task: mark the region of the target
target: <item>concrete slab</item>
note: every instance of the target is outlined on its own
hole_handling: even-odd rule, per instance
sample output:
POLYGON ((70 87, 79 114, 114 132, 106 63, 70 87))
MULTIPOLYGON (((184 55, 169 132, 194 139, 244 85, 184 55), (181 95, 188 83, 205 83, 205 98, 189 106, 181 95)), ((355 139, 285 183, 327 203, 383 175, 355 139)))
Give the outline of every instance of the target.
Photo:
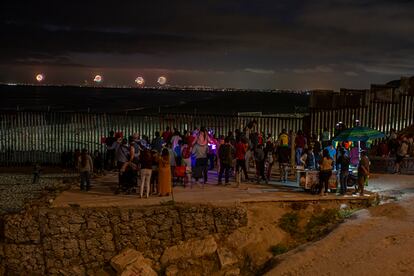
POLYGON ((112 206, 159 205, 172 200, 183 203, 225 205, 237 203, 272 201, 303 201, 326 200, 353 200, 357 199, 366 200, 370 196, 358 197, 349 196, 349 197, 338 196, 333 193, 326 196, 313 195, 295 187, 294 188, 278 185, 274 183, 267 185, 252 183, 243 183, 238 187, 235 182, 230 182, 230 185, 217 185, 217 172, 209 172, 209 180, 205 186, 193 184, 192 188, 179 186, 173 188, 173 195, 166 197, 161 197, 153 195, 148 198, 139 198, 138 194, 130 194, 132 195, 121 194, 115 195, 114 192, 117 186, 117 173, 111 173, 105 176, 93 179, 92 184, 92 189, 88 192, 84 192, 80 191, 79 187, 75 186, 59 195, 52 204, 52 207, 69 207, 72 205, 83 207, 97 207, 112 206))

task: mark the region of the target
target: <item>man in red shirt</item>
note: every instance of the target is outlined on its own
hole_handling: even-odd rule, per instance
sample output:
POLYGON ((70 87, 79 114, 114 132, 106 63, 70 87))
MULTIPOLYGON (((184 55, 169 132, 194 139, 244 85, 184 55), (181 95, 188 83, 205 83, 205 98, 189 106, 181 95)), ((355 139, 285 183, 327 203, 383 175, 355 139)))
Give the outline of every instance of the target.
POLYGON ((246 164, 246 160, 245 158, 248 147, 248 145, 245 141, 239 140, 238 140, 235 147, 236 149, 236 174, 239 170, 240 167, 243 171, 245 176, 245 180, 247 181, 249 180, 247 172, 246 164))
POLYGON ((298 165, 302 164, 300 162, 300 159, 307 143, 306 138, 301 130, 300 129, 297 133, 295 140, 296 152, 296 164, 298 165))
POLYGON ((170 129, 171 128, 167 126, 165 131, 162 133, 162 137, 165 143, 171 142, 170 141, 170 140, 173 134, 170 129))

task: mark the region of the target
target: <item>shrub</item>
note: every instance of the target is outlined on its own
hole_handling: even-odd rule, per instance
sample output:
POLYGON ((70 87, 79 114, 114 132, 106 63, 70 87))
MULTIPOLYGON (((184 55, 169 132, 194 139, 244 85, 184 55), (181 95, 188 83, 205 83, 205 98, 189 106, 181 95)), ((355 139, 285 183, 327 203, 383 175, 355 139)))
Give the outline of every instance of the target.
POLYGON ((279 227, 286 232, 292 235, 294 235, 298 233, 299 229, 298 230, 299 217, 298 213, 294 212, 290 212, 285 214, 279 219, 279 227))
POLYGON ((281 244, 279 244, 277 245, 272 246, 271 245, 270 250, 275 256, 278 255, 282 254, 288 251, 289 249, 288 247, 281 244))
POLYGON ((327 209, 329 210, 324 210, 321 214, 315 215, 311 217, 304 230, 303 237, 308 241, 315 240, 330 232, 337 223, 343 220, 340 215, 338 210, 334 209, 327 209))

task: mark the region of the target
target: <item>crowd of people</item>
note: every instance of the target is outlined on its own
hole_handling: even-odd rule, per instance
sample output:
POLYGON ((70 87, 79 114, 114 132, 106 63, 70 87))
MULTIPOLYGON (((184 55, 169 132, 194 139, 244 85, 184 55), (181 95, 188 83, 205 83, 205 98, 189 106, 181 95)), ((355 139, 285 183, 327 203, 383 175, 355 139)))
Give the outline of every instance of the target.
MULTIPOLYGON (((328 185, 332 172, 336 170, 340 184, 339 193, 345 195, 349 181, 350 166, 358 169, 357 190, 362 196, 369 173, 369 162, 365 142, 358 147, 350 142, 332 143, 330 133, 326 127, 320 135, 306 135, 301 129, 296 132, 284 130, 276 137, 258 131, 257 122, 251 121, 243 130, 238 129, 217 137, 213 131, 203 127, 181 133, 179 129, 167 127, 163 132, 155 132, 153 139, 135 132, 127 138, 121 133, 110 132, 104 141, 106 148, 105 159, 97 150, 90 157, 86 150, 75 151, 74 160, 82 175, 81 189, 89 190, 90 186, 90 175, 94 172, 100 172, 104 170, 117 170, 119 174, 118 191, 133 192, 138 186, 140 197, 148 197, 152 194, 163 196, 171 194, 173 184, 182 184, 186 186, 198 185, 202 186, 208 182, 208 171, 217 169, 218 185, 228 185, 231 177, 235 177, 237 185, 243 181, 267 182, 271 179, 273 166, 278 163, 280 182, 287 182, 293 166, 298 169, 318 170, 320 182, 316 190, 316 194, 325 195, 330 191, 328 185), (249 176, 248 170, 255 167, 255 176, 249 176)), ((397 164, 414 149, 412 138, 404 138, 399 141, 392 135, 388 140, 379 144, 375 149, 383 155, 396 154, 397 164)), ((67 164, 69 159, 62 156, 63 164, 67 164)))
POLYGON ((373 153, 377 156, 384 158, 395 157, 396 161, 395 162, 394 173, 401 173, 401 165, 404 159, 410 157, 414 157, 414 137, 411 135, 402 135, 398 136, 395 130, 396 129, 392 129, 389 135, 386 140, 380 142, 378 145, 373 148, 373 153))

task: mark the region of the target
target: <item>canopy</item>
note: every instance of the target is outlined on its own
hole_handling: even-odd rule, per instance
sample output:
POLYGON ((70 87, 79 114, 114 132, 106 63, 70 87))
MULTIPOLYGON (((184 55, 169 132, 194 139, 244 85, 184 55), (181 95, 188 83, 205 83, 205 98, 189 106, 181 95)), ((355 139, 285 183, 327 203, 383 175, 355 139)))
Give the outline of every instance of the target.
POLYGON ((382 138, 386 135, 377 130, 365 127, 358 126, 356 127, 350 128, 343 131, 333 138, 333 141, 339 142, 340 141, 351 141, 355 142, 360 141, 364 141, 382 138))

